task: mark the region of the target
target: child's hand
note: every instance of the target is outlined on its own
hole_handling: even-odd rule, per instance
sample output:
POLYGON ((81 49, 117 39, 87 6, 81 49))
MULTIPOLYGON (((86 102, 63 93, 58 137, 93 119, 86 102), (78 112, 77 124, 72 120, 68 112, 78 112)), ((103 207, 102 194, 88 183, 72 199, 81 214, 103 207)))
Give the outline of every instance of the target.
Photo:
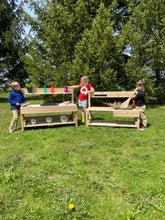
POLYGON ((16 106, 19 106, 21 104, 17 103, 16 102, 16 106))

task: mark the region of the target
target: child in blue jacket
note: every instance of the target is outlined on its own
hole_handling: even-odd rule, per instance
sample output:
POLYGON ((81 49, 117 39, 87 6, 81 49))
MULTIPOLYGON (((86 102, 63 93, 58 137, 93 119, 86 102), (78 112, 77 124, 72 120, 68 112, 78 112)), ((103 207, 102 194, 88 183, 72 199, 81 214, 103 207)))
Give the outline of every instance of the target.
POLYGON ((14 90, 9 94, 8 101, 11 105, 11 109, 13 114, 13 118, 10 124, 9 131, 11 133, 13 133, 17 128, 18 121, 20 114, 20 109, 21 105, 19 104, 25 103, 25 99, 22 92, 21 91, 20 92, 21 88, 18 82, 12 82, 11 84, 11 88, 14 90))

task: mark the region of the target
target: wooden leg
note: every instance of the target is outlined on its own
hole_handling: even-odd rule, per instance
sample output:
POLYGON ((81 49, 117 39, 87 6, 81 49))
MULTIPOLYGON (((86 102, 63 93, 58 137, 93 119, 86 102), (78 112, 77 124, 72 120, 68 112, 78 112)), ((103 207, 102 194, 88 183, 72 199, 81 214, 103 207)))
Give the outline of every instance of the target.
POLYGON ((72 117, 74 121, 74 112, 72 112, 72 117))
POLYGON ((86 110, 86 127, 88 127, 89 121, 89 111, 86 110))
POLYGON ((21 123, 22 131, 24 131, 24 114, 21 114, 21 123))
POLYGON ((92 112, 89 112, 89 122, 90 124, 92 120, 91 113, 92 112))
POLYGON ((76 110, 75 112, 75 124, 76 128, 78 125, 77 112, 76 110))
POLYGON ((134 118, 135 126, 136 124, 137 129, 139 129, 139 122, 140 122, 139 118, 134 118))
POLYGON ((137 119, 137 129, 139 129, 140 123, 140 119, 138 117, 137 119))

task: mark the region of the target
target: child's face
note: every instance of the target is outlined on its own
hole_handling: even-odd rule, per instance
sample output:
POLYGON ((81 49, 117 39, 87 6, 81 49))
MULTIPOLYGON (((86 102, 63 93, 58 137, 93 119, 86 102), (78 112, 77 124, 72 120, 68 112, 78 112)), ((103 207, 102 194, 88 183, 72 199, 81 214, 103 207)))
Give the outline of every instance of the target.
POLYGON ((21 89, 19 83, 16 87, 15 85, 15 90, 17 91, 21 89))
POLYGON ((141 86, 137 85, 137 90, 140 91, 144 90, 144 86, 141 86))
POLYGON ((90 82, 86 81, 82 81, 82 85, 87 86, 88 86, 88 83, 90 82))

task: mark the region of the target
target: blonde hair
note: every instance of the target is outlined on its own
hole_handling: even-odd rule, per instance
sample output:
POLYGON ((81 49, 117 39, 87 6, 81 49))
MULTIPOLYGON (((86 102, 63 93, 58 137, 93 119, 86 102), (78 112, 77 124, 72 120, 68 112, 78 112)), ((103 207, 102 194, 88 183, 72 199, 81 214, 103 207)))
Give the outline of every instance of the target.
POLYGON ((145 86, 145 81, 144 80, 140 80, 135 84, 138 86, 145 86))
POLYGON ((85 76, 81 77, 81 83, 89 83, 89 79, 88 76, 85 76))
POLYGON ((12 89, 14 89, 18 86, 20 86, 20 84, 18 82, 14 81, 10 84, 10 85, 12 89))

